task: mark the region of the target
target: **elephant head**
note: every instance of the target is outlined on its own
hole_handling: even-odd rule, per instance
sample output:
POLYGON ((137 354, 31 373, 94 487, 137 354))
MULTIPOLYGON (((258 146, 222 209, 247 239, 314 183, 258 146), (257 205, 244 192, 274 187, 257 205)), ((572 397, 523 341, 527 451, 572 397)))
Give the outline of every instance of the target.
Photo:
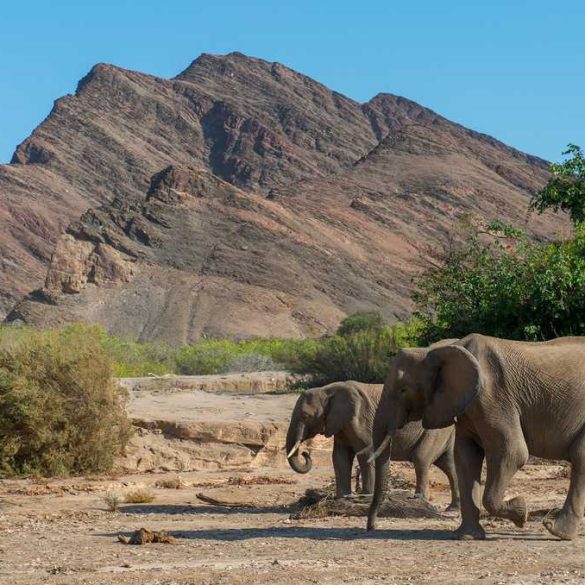
POLYGON ((296 472, 307 473, 312 467, 310 452, 302 446, 303 442, 319 434, 330 437, 340 432, 343 427, 354 422, 354 430, 363 443, 363 449, 371 444, 371 437, 364 427, 362 415, 367 408, 372 413, 373 407, 365 393, 355 383, 345 382, 329 384, 325 386, 308 390, 299 397, 293 411, 287 435, 286 444, 287 457, 290 465, 296 472))
POLYGON ((378 508, 386 492, 386 481, 391 445, 392 434, 410 421, 421 420, 425 429, 436 429, 448 427, 456 422, 457 417, 461 416, 480 391, 482 382, 480 367, 476 358, 466 349, 457 345, 438 344, 429 348, 402 349, 392 361, 374 421, 373 436, 373 446, 375 450, 371 458, 376 458, 376 475, 373 498, 368 520, 368 529, 375 529, 378 508))

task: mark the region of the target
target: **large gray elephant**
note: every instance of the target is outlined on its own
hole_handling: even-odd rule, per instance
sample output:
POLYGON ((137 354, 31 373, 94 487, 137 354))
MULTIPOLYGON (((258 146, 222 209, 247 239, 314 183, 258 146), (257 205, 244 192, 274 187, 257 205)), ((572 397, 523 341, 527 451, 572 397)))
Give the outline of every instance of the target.
MULTIPOLYGON (((357 455, 361 473, 363 493, 372 493, 374 476, 374 466, 366 461, 371 453, 373 420, 382 391, 383 385, 370 385, 349 381, 335 383, 306 391, 299 397, 293 411, 287 435, 286 448, 289 463, 294 470, 300 473, 307 473, 312 467, 311 457, 303 442, 320 434, 334 438, 333 457, 337 498, 351 494, 351 473, 354 459, 357 455)), ((459 509, 459 498, 453 458, 454 427, 426 432, 419 421, 404 426, 394 437, 394 459, 401 461, 413 461, 416 474, 416 494, 428 500, 428 470, 433 463, 445 473, 449 480, 452 493, 451 509, 459 509)))
POLYGON ((454 536, 460 539, 484 539, 485 533, 479 522, 480 510, 480 478, 484 457, 487 464, 487 476, 483 498, 484 507, 492 515, 512 520, 517 526, 523 526, 527 518, 526 501, 520 496, 504 501, 505 491, 512 477, 531 455, 547 459, 564 459, 573 463, 568 497, 556 519, 546 519, 543 524, 554 535, 562 539, 572 539, 576 536, 585 508, 585 338, 561 338, 552 341, 535 343, 512 341, 472 334, 451 346, 402 350, 393 359, 375 418, 373 434, 376 462, 375 489, 368 520, 368 529, 375 528, 378 507, 386 488, 386 478, 393 434, 411 421, 421 420, 425 429, 439 429, 456 423, 455 457, 461 495, 462 521, 454 536))

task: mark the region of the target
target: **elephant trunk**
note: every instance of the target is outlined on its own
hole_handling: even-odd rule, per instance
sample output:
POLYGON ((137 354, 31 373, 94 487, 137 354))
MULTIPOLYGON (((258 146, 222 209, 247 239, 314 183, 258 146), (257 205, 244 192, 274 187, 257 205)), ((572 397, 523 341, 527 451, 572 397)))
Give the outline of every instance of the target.
POLYGON ((294 471, 298 473, 308 473, 312 467, 312 461, 310 452, 302 447, 302 442, 305 438, 306 428, 303 423, 294 424, 292 420, 287 435, 286 448, 287 457, 289 464, 294 471))
MULTIPOLYGON (((387 445, 375 460, 375 475, 374 492, 369 510, 367 526, 368 531, 374 530, 376 527, 377 518, 380 505, 385 497, 387 488, 387 480, 390 456, 392 445, 391 437, 387 442, 387 445)), ((380 447, 382 443, 387 438, 385 437, 381 440, 376 442, 376 446, 380 447)))

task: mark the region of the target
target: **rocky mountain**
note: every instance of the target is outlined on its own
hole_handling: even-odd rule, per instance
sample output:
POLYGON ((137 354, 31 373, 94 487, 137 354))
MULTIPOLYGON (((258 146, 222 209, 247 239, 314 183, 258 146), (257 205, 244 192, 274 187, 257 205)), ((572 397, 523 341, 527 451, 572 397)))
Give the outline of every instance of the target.
POLYGON ((162 79, 108 65, 96 65, 79 84, 76 93, 59 99, 45 121, 16 149, 11 164, 0 166, 0 309, 12 320, 43 326, 83 319, 99 322, 112 332, 179 343, 207 336, 305 336, 331 331, 346 314, 357 310, 380 309, 391 319, 406 317, 410 311, 411 279, 427 246, 441 246, 463 212, 523 225, 534 237, 547 238, 562 225, 555 217, 527 215, 529 195, 547 181, 547 163, 508 147, 492 138, 462 127, 409 100, 383 93, 362 105, 282 65, 234 53, 224 56, 202 55, 173 80, 162 79))

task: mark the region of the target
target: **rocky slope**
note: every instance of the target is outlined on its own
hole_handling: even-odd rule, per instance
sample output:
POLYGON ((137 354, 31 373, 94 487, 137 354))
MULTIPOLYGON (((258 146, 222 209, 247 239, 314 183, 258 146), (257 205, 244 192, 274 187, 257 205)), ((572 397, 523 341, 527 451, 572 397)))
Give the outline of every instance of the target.
POLYGON ((235 53, 225 56, 202 55, 175 79, 167 80, 97 64, 79 84, 76 94, 59 99, 49 116, 16 151, 11 164, 0 166, 0 309, 12 320, 43 326, 81 319, 97 321, 113 332, 179 343, 210 335, 314 335, 333 329, 345 313, 378 307, 391 319, 409 314, 411 281, 424 247, 440 245, 464 211, 521 224, 537 237, 547 237, 562 225, 552 217, 527 217, 528 196, 547 181, 547 163, 510 148, 492 138, 461 127, 404 98, 382 93, 364 105, 353 101, 284 66, 235 53), (32 289, 36 290, 10 310, 16 300, 32 289))

